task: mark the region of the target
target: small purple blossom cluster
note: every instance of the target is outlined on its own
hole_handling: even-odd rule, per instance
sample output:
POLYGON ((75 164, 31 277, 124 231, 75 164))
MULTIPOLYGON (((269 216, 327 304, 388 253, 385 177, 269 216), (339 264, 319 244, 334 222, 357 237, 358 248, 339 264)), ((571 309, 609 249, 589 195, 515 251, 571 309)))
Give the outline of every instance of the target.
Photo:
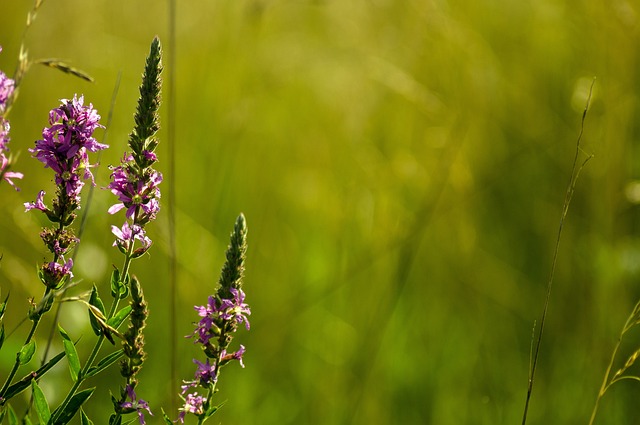
POLYGON ((245 295, 242 289, 231 287, 229 291, 231 295, 230 299, 220 297, 220 292, 215 296, 209 296, 207 305, 194 307, 201 319, 196 323, 196 328, 193 334, 187 337, 196 337, 194 342, 201 345, 207 358, 205 364, 194 358, 194 362, 197 366, 194 379, 190 381, 185 381, 181 388, 181 395, 184 400, 184 404, 180 409, 178 420, 182 424, 187 413, 191 413, 201 418, 206 418, 211 408, 209 397, 213 394, 221 367, 234 360, 238 361, 244 368, 243 357, 246 348, 242 345, 236 352, 228 352, 227 347, 231 340, 231 333, 235 332, 239 324, 244 323, 246 329, 250 330, 250 324, 247 316, 251 314, 250 308, 244 301, 245 295), (199 395, 197 391, 189 392, 198 386, 208 391, 208 396, 199 395))
MULTIPOLYGON (((64 203, 58 207, 65 207, 65 210, 54 211, 62 219, 79 207, 80 192, 84 184, 84 180, 91 179, 92 184, 96 185, 90 168, 94 166, 89 163, 88 152, 96 152, 107 148, 109 146, 99 143, 92 135, 96 129, 103 126, 99 124, 100 116, 91 104, 84 106, 84 96, 76 97, 71 100, 63 99, 60 106, 51 110, 49 116, 50 127, 45 127, 42 133, 43 139, 36 141, 35 148, 29 149, 33 156, 45 165, 45 168, 51 168, 55 173, 55 181, 59 190, 59 200, 64 203)), ((24 205, 29 209, 39 209, 47 213, 41 202, 36 204, 30 203, 24 205)), ((44 193, 38 196, 40 202, 44 193)))
POLYGON ((54 255, 54 260, 43 265, 40 271, 41 280, 49 288, 56 289, 73 276, 71 272, 72 260, 65 261, 64 256, 78 240, 70 229, 66 229, 76 218, 75 210, 80 209, 80 193, 85 181, 89 179, 95 185, 93 176, 89 169, 94 166, 89 163, 88 152, 97 152, 109 146, 99 143, 92 135, 97 128, 102 127, 99 123, 100 117, 91 104, 85 106, 83 96, 75 97, 71 100, 62 100, 60 106, 51 110, 49 116, 49 127, 45 127, 42 132, 43 139, 35 141, 35 147, 28 151, 46 167, 54 170, 58 196, 54 199, 52 208, 47 207, 44 202, 45 190, 39 191, 35 202, 24 203, 26 211, 36 209, 45 213, 51 222, 58 225, 42 231, 41 237, 48 248, 54 255))
POLYGON ((161 196, 158 185, 162 182, 162 174, 150 167, 158 159, 153 152, 145 150, 141 156, 145 160, 141 161, 130 154, 125 154, 120 166, 112 167, 111 181, 108 187, 120 202, 110 207, 108 213, 114 214, 121 210, 126 209, 125 215, 127 220, 121 228, 112 225, 112 232, 116 237, 114 244, 124 253, 132 251, 135 257, 142 255, 148 250, 152 242, 146 235, 144 228, 146 224, 155 219, 160 207, 159 200, 161 196), (133 251, 133 244, 135 240, 141 241, 141 247, 133 251), (142 162, 144 167, 140 166, 142 162))
POLYGON ((132 386, 128 384, 125 389, 127 399, 119 405, 123 410, 123 414, 131 413, 136 412, 138 415, 138 420, 141 425, 145 425, 146 423, 144 416, 144 410, 146 410, 149 414, 153 416, 153 415, 147 402, 142 399, 138 399, 136 394, 132 386))
MULTIPOLYGON (((5 155, 8 150, 10 126, 9 122, 5 116, 7 112, 7 107, 9 100, 13 94, 15 87, 15 81, 8 77, 0 70, 0 180, 4 180, 18 190, 12 179, 19 179, 23 178, 23 173, 15 172, 10 171, 11 160, 5 155)), ((3 50, 0 46, 0 52, 3 50)))

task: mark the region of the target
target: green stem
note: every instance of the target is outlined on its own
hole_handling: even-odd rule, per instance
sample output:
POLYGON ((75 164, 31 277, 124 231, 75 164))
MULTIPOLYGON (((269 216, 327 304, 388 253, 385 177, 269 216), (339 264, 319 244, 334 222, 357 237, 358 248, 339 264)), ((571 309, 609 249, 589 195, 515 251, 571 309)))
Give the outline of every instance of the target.
MULTIPOLYGON (((20 366, 20 351, 16 355, 16 360, 0 392, 0 399, 3 399, 8 389, 20 366)), ((23 345, 23 347, 30 343, 36 330, 40 320, 43 314, 40 314, 33 318, 33 323, 31 327, 30 331, 23 345)), ((51 289, 47 288, 42 298, 44 300, 49 294, 50 290, 51 289)))
POLYGON ((633 311, 628 318, 621 332, 614 348, 608 365, 597 397, 594 406, 589 423, 589 425, 593 425, 599 407, 599 403, 602 398, 610 386, 622 379, 627 379, 631 378, 626 376, 615 378, 610 381, 610 376, 614 361, 620 348, 623 337, 630 329, 638 323, 638 313, 640 309, 640 301, 638 301, 634 307, 633 311))
MULTIPOLYGON (((85 377, 92 366, 101 348, 105 338, 104 333, 102 333, 98 339, 84 366, 79 373, 77 378, 64 400, 58 408, 52 418, 52 423, 56 423, 59 417, 84 381, 85 381, 85 377)), ((125 257, 125 261, 123 266, 120 284, 125 279, 128 274, 132 259, 133 243, 131 243, 128 251, 125 257)), ((119 294, 117 294, 112 301, 111 306, 107 315, 107 320, 114 316, 120 300, 119 294)))

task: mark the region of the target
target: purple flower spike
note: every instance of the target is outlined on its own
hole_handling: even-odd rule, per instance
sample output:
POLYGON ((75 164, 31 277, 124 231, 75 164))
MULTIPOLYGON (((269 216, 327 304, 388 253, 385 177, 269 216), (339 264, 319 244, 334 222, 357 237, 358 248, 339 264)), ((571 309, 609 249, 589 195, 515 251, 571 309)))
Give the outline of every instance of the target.
POLYGON ((108 146, 97 142, 92 135, 97 128, 102 127, 98 122, 100 117, 91 104, 85 107, 83 96, 75 97, 71 100, 62 100, 60 106, 50 111, 49 118, 50 127, 42 129, 42 140, 37 140, 34 148, 29 149, 33 156, 45 165, 45 168, 51 168, 55 173, 55 182, 61 190, 61 199, 64 203, 69 202, 68 213, 79 207, 79 196, 85 180, 89 180, 95 185, 94 179, 90 169, 94 166, 89 163, 88 151, 95 152, 107 148, 108 146))
MULTIPOLYGON (((9 171, 11 164, 9 158, 6 157, 5 152, 9 150, 7 146, 10 140, 9 134, 10 128, 9 120, 3 118, 7 108, 7 104, 13 93, 15 88, 15 82, 0 71, 0 180, 4 180, 17 190, 20 190, 14 183, 12 179, 19 179, 23 178, 23 173, 9 171)), ((0 52, 3 50, 0 46, 0 52)))

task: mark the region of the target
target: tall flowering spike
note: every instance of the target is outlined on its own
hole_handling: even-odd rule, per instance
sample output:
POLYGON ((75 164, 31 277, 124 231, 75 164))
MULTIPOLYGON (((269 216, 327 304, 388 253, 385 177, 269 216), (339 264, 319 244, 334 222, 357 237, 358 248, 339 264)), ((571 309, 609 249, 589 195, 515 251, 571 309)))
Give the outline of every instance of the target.
MULTIPOLYGON (((15 89, 15 81, 8 77, 0 70, 0 181, 4 180, 19 191, 12 179, 19 179, 23 178, 23 173, 9 171, 12 166, 11 159, 5 155, 8 150, 10 125, 6 117, 8 110, 8 106, 15 89)), ((3 50, 0 46, 0 52, 3 50)))
POLYGON ((42 130, 43 139, 35 141, 35 147, 29 150, 33 156, 55 172, 54 180, 57 186, 56 194, 50 209, 44 202, 45 191, 39 191, 35 202, 25 204, 26 211, 34 209, 41 210, 53 224, 50 228, 44 228, 40 235, 45 245, 53 255, 53 260, 42 265, 38 272, 38 276, 49 292, 61 289, 73 276, 71 269, 73 265, 72 259, 65 261, 64 257, 78 240, 70 227, 76 216, 75 211, 80 208, 80 193, 85 181, 89 179, 93 184, 93 176, 89 170, 93 166, 89 163, 88 152, 95 152, 109 147, 100 143, 93 137, 93 133, 97 128, 102 127, 99 123, 100 117, 91 104, 85 106, 83 97, 75 95, 72 100, 62 100, 60 106, 51 110, 49 116, 49 126, 42 130))
POLYGON ((236 220, 234 228, 230 238, 230 244, 226 252, 226 260, 222 269, 219 281, 220 286, 218 290, 218 295, 220 299, 230 299, 235 298, 231 289, 241 289, 244 272, 244 264, 247 247, 247 230, 245 216, 241 213, 236 220))
POLYGON ((149 55, 147 58, 142 83, 139 89, 140 93, 135 118, 135 127, 130 136, 129 144, 134 154, 136 161, 141 168, 145 167, 147 163, 151 163, 155 162, 155 155, 150 155, 154 151, 158 143, 154 136, 160 127, 158 111, 161 103, 161 93, 162 51, 159 39, 155 37, 152 42, 149 55))
POLYGON ((33 156, 45 165, 45 168, 51 168, 55 173, 55 182, 58 188, 57 197, 54 201, 52 210, 40 208, 44 205, 40 196, 38 202, 24 204, 27 210, 36 208, 46 212, 51 221, 69 226, 75 217, 74 211, 80 207, 80 193, 86 179, 95 184, 90 168, 95 166, 89 163, 88 152, 96 152, 109 146, 99 143, 93 136, 93 131, 103 126, 99 124, 100 116, 94 108, 92 104, 84 105, 84 97, 75 95, 72 100, 63 99, 60 106, 51 110, 49 116, 49 127, 44 128, 42 132, 43 139, 36 141, 34 148, 29 149, 33 156))
POLYGON ((242 345, 236 352, 227 350, 240 323, 244 323, 248 331, 250 327, 248 317, 251 313, 249 306, 244 302, 245 294, 241 289, 247 245, 247 229, 244 215, 240 214, 236 221, 227 252, 216 295, 209 296, 207 305, 194 307, 200 317, 193 334, 186 337, 194 337, 194 343, 201 345, 203 352, 207 358, 205 363, 194 359, 197 368, 194 379, 183 382, 181 396, 185 402, 176 422, 184 423, 185 416, 189 413, 195 415, 201 424, 216 412, 217 407, 211 405, 210 396, 214 394, 221 368, 230 362, 237 361, 244 368, 243 357, 246 348, 242 345), (202 398, 194 388, 201 388, 207 391, 208 398, 202 398))
POLYGON ((108 211, 112 215, 124 209, 127 221, 120 229, 114 227, 113 232, 116 237, 115 245, 123 252, 130 252, 136 256, 144 254, 151 245, 151 240, 146 236, 144 228, 146 224, 155 219, 160 207, 159 200, 161 196, 159 185, 162 181, 162 174, 151 167, 158 160, 154 151, 159 143, 155 135, 159 129, 159 116, 158 111, 160 104, 162 62, 161 46, 158 38, 154 38, 146 61, 135 118, 135 126, 129 137, 129 146, 132 153, 125 153, 119 166, 112 167, 111 181, 108 187, 120 202, 110 207, 108 211), (137 238, 143 245, 134 251, 133 245, 137 238))

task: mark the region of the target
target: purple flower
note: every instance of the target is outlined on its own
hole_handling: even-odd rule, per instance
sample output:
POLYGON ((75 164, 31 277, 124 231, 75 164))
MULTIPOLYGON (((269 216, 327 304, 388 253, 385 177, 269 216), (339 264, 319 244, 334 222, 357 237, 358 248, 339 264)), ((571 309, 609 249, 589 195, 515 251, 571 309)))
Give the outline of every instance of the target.
MULTIPOLYGON (((12 79, 7 77, 4 72, 0 71, 0 115, 4 113, 6 109, 6 105, 8 100, 14 92, 15 87, 15 83, 12 79)), ((2 50, 0 46, 0 53, 2 50)))
POLYGON ((117 246, 126 252, 129 250, 130 246, 135 240, 139 240, 142 244, 140 254, 146 252, 151 245, 152 241, 146 235, 144 228, 138 225, 134 224, 130 226, 126 221, 121 229, 112 225, 112 233, 116 236, 116 240, 113 244, 113 246, 117 246))
POLYGON ((228 354, 225 349, 222 351, 221 356, 221 362, 227 362, 233 360, 237 360, 240 364, 243 369, 245 366, 243 362, 243 356, 246 350, 244 346, 240 344, 240 347, 236 352, 228 354))
POLYGON ((145 422, 143 410, 146 410, 149 414, 153 416, 153 415, 147 402, 142 399, 137 400, 137 396, 134 390, 130 384, 126 384, 126 390, 127 398, 131 401, 124 401, 119 406, 125 409, 125 413, 137 412, 140 425, 145 425, 145 422))
MULTIPOLYGON (((11 179, 22 179, 24 175, 20 172, 16 172, 8 171, 9 164, 9 160, 5 157, 3 153, 0 152, 0 173, 1 179, 5 180, 8 183, 17 190, 20 190, 14 183, 11 179)), ((0 132, 0 138, 3 136, 0 132)))
POLYGON ((69 279, 73 278, 73 274, 71 270, 73 266, 73 260, 71 259, 65 262, 63 257, 60 255, 60 260, 64 263, 62 264, 53 261, 43 264, 39 272, 40 280, 49 288, 58 289, 64 285, 69 279))
POLYGON ((206 363, 203 363, 195 359, 194 358, 194 363, 198 366, 196 371, 195 378, 203 385, 215 382, 217 379, 217 367, 214 362, 213 366, 207 358, 206 363))
POLYGON ((247 330, 250 330, 250 324, 248 319, 246 316, 251 314, 249 306, 244 303, 245 295, 241 289, 231 288, 230 291, 233 296, 233 300, 223 299, 220 310, 221 312, 220 317, 225 320, 234 320, 238 323, 244 322, 247 330))
POLYGON ((231 293, 234 299, 222 299, 220 302, 215 296, 209 296, 208 303, 204 306, 195 306, 194 308, 202 319, 197 323, 194 333, 197 337, 194 343, 199 343, 203 345, 208 345, 210 340, 218 335, 220 330, 216 322, 221 320, 227 322, 235 321, 237 323, 245 322, 245 326, 249 331, 250 325, 247 315, 251 314, 249 306, 244 302, 245 294, 241 289, 231 288, 231 293))
POLYGON ((10 140, 9 134, 10 128, 9 121, 1 117, 0 118, 0 155, 4 156, 3 152, 8 150, 7 144, 10 140))
POLYGON ((199 396, 197 392, 192 394, 188 394, 185 400, 185 404, 179 409, 180 413, 177 421, 184 424, 184 418, 187 413, 191 413, 197 415, 201 415, 205 412, 203 406, 206 401, 206 398, 199 396))
POLYGON ((111 176, 112 180, 108 187, 114 195, 118 197, 120 203, 116 204, 109 208, 108 213, 114 214, 122 209, 126 208, 126 217, 139 223, 146 223, 154 219, 160 208, 158 200, 160 197, 160 192, 158 186, 162 181, 162 174, 154 170, 148 174, 140 175, 137 173, 133 162, 133 158, 129 155, 125 155, 121 166, 113 167, 111 176))
POLYGON ((37 209, 41 211, 46 212, 50 210, 45 206, 43 199, 46 192, 42 189, 38 194, 35 202, 30 202, 24 203, 25 208, 25 212, 33 209, 37 209))

